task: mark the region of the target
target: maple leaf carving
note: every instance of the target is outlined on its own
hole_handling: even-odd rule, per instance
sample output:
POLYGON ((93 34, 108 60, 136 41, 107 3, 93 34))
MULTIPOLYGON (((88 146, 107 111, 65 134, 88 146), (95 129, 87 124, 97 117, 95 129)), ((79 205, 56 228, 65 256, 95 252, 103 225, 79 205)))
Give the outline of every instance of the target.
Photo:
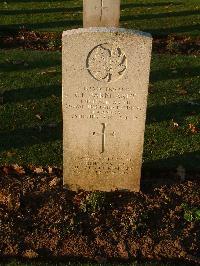
POLYGON ((126 56, 119 47, 109 47, 112 45, 106 44, 101 44, 96 47, 90 52, 88 57, 87 60, 87 67, 90 74, 96 79, 100 81, 104 81, 111 82, 116 80, 120 78, 125 71, 126 69, 127 61, 126 56))

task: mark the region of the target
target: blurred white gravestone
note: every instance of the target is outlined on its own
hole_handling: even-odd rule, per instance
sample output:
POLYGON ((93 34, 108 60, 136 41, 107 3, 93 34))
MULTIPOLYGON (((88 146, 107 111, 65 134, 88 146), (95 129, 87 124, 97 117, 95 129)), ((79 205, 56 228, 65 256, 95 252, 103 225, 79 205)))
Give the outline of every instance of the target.
POLYGON ((84 28, 91 27, 118 27, 119 25, 120 11, 120 0, 83 0, 83 26, 84 28))
POLYGON ((69 30, 63 33, 62 75, 63 91, 62 97, 63 111, 63 135, 64 163, 63 167, 64 183, 69 189, 76 190, 82 189, 92 191, 96 190, 109 191, 118 189, 121 190, 139 191, 144 137, 149 75, 152 40, 151 35, 141 32, 115 28, 90 28, 86 29, 69 30))

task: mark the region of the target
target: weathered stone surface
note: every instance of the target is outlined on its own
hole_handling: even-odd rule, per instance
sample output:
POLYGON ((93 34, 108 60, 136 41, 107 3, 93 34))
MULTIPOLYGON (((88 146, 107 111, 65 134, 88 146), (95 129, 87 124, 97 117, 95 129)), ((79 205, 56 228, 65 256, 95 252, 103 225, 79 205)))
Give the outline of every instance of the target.
POLYGON ((85 28, 88 27, 117 27, 119 26, 120 12, 120 0, 83 0, 83 25, 85 28))
POLYGON ((63 33, 63 118, 64 128, 63 132, 64 166, 64 184, 73 190, 83 189, 88 190, 99 190, 108 191, 117 189, 122 190, 127 189, 131 191, 138 191, 140 187, 140 180, 145 124, 147 98, 152 39, 150 35, 140 32, 129 30, 113 28, 91 28, 87 29, 70 30, 63 33))

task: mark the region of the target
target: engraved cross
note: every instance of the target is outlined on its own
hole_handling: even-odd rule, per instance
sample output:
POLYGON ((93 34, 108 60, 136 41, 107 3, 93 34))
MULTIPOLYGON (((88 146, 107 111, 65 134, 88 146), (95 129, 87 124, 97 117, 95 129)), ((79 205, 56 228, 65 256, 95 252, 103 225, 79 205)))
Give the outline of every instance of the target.
POLYGON ((102 21, 104 9, 108 9, 107 5, 106 7, 104 1, 105 0, 101 0, 101 9, 100 22, 102 21))
POLYGON ((116 133, 114 131, 110 133, 106 133, 106 128, 107 124, 105 123, 101 123, 102 127, 102 132, 100 133, 93 132, 93 136, 95 135, 102 136, 102 149, 101 153, 104 153, 105 151, 106 139, 106 135, 110 135, 114 137, 116 136, 116 133))

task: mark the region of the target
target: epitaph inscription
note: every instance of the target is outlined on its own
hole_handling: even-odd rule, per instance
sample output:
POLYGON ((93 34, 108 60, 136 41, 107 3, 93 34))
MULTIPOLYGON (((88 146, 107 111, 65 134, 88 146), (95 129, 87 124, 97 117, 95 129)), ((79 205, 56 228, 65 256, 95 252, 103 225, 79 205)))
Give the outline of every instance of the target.
POLYGON ((150 37, 142 33, 123 29, 103 28, 91 28, 68 31, 63 34, 63 103, 63 136, 64 184, 73 190, 85 189, 86 190, 101 190, 106 191, 127 189, 133 191, 138 191, 140 186, 140 178, 144 135, 146 111, 151 45, 152 41, 150 37))
POLYGON ((122 174, 125 176, 127 176, 134 170, 131 165, 131 158, 127 157, 127 155, 121 156, 117 155, 119 156, 111 157, 113 156, 107 157, 109 156, 102 157, 98 156, 94 158, 82 157, 78 157, 77 160, 74 160, 73 165, 73 172, 77 174, 81 174, 81 173, 86 171, 91 174, 96 173, 100 179, 102 174, 107 174, 111 176, 116 176, 120 174, 122 174), (86 162, 82 165, 79 164, 80 160, 86 162))

